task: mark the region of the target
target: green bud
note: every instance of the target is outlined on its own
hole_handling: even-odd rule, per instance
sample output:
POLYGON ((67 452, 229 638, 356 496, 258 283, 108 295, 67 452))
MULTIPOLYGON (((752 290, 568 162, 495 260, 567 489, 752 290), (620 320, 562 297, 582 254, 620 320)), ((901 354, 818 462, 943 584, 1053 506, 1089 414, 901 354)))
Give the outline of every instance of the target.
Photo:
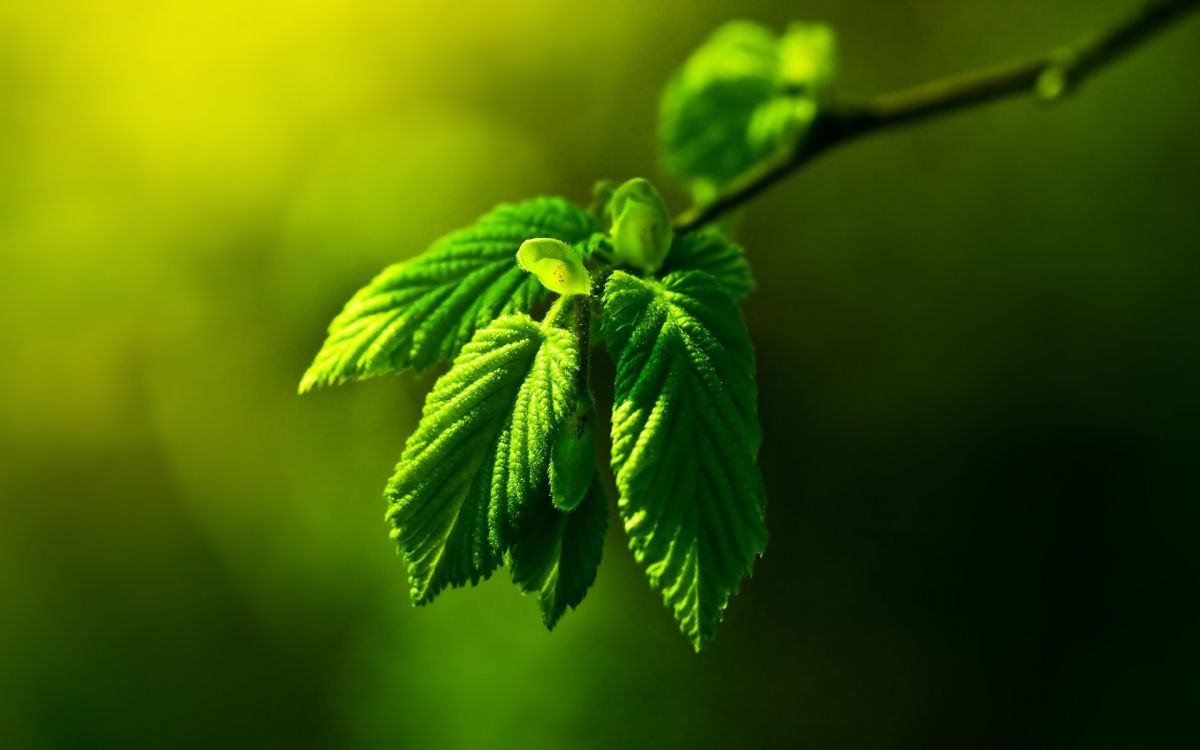
POLYGON ((593 480, 595 473, 595 414, 591 399, 586 393, 578 398, 572 412, 561 429, 553 447, 549 475, 552 499, 555 506, 564 511, 572 511, 582 502, 593 480))
POLYGON ((1068 88, 1068 78, 1064 69, 1058 66, 1053 66, 1044 70, 1038 77, 1036 83, 1036 92, 1040 99, 1047 102, 1062 98, 1068 88))
POLYGON ((588 295, 591 289, 591 279, 579 253, 569 245, 556 239, 546 238, 534 238, 523 242, 516 255, 519 266, 523 269, 534 274, 547 289, 563 295, 588 295))
POLYGON ((609 207, 612 220, 611 234, 617 259, 641 270, 652 273, 661 266, 669 251, 672 239, 671 221, 665 205, 657 190, 644 178, 634 178, 621 185, 613 194, 609 207))

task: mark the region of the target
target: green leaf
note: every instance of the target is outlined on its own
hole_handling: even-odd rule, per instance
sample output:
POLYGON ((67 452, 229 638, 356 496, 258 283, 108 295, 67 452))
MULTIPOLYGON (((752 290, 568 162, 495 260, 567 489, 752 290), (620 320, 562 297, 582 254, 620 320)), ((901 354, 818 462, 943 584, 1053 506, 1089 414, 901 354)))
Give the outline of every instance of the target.
POLYGON ((744 299, 756 286, 742 247, 729 239, 721 231, 710 229, 702 231, 687 233, 677 237, 661 270, 664 275, 672 272, 693 270, 707 272, 719 281, 736 300, 744 299))
POLYGON ((644 280, 618 271, 612 274, 605 289, 604 336, 617 365, 612 423, 612 463, 620 495, 619 509, 635 555, 697 651, 712 638, 726 604, 765 547, 764 490, 756 459, 760 436, 756 408, 755 366, 752 346, 733 297, 717 279, 701 271, 674 273, 660 281, 644 280))
POLYGON ((574 402, 579 353, 576 337, 567 330, 541 325, 521 314, 501 318, 478 330, 427 396, 421 420, 408 442, 386 492, 393 533, 407 562, 413 603, 426 604, 447 585, 458 586, 486 579, 502 559, 529 509, 545 490, 553 437, 560 431, 574 402))
POLYGON ((604 496, 598 481, 594 480, 582 503, 572 511, 566 512, 553 507, 547 495, 543 495, 535 520, 514 544, 510 552, 510 572, 514 582, 526 593, 537 593, 544 623, 551 630, 568 607, 577 607, 594 581, 601 560, 607 523, 607 513, 604 496))
POLYGON ((697 200, 710 200, 719 188, 755 162, 801 136, 815 116, 833 80, 835 55, 833 32, 826 26, 793 23, 782 36, 757 23, 734 21, 719 28, 691 55, 665 89, 660 105, 659 141, 665 171, 690 183, 697 200))
POLYGON ((537 237, 572 243, 588 239, 595 228, 585 211, 560 198, 542 197, 515 204, 502 204, 471 226, 448 234, 436 242, 427 252, 411 260, 390 266, 355 295, 330 325, 328 337, 300 383, 300 392, 413 367, 419 371, 453 357, 477 330, 503 314, 528 311, 546 292, 540 282, 520 269, 514 255, 525 240, 537 237))
POLYGON ((779 76, 789 89, 803 91, 818 99, 835 81, 837 58, 836 36, 829 25, 793 22, 788 27, 779 44, 779 76))

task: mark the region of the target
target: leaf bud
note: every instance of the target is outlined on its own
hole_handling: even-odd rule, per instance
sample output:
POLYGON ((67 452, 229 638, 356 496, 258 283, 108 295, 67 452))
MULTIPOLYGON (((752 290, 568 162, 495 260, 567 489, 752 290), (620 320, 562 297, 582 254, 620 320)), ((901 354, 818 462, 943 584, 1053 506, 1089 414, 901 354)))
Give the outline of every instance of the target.
POLYGON ((523 269, 534 274, 547 289, 563 295, 588 295, 591 289, 591 279, 579 253, 569 245, 556 239, 546 238, 534 238, 523 242, 516 255, 519 266, 523 269))
POLYGON ((612 222, 611 231, 615 253, 618 260, 646 272, 653 273, 661 266, 669 251, 672 239, 671 220, 661 196, 651 183, 642 178, 634 178, 621 185, 613 194, 609 207, 612 222))

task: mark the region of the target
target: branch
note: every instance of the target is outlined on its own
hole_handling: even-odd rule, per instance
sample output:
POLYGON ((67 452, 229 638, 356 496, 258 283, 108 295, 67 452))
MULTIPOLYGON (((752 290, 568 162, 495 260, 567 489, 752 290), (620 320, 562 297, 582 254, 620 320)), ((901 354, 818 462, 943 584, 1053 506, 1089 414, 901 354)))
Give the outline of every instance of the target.
POLYGON ((1200 0, 1150 0, 1133 14, 1102 33, 1092 34, 1035 58, 1018 60, 939 80, 858 103, 835 106, 821 112, 800 139, 734 178, 714 201, 688 210, 674 219, 675 232, 681 233, 695 230, 743 204, 826 151, 856 138, 908 123, 1021 94, 1034 94, 1052 100, 1077 87, 1089 76, 1200 7, 1200 0))

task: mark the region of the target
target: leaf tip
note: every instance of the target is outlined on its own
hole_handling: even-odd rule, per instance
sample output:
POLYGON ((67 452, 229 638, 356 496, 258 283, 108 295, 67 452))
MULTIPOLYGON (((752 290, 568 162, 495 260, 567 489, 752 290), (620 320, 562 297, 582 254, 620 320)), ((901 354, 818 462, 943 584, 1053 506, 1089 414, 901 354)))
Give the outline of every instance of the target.
POLYGON ((319 383, 319 377, 309 368, 302 377, 298 385, 297 390, 297 395, 304 395, 316 389, 319 383))
POLYGON ((553 612, 543 611, 542 620, 544 626, 548 632, 553 632, 556 626, 559 622, 563 613, 562 611, 553 612))

